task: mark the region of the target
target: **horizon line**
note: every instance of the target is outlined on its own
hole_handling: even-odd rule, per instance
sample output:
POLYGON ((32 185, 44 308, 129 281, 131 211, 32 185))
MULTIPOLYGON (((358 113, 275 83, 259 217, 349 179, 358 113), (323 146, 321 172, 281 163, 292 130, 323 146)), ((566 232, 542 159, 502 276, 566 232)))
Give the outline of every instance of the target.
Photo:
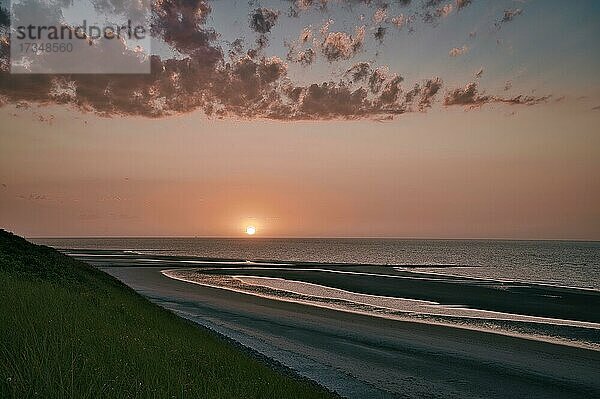
POLYGON ((453 238, 443 237, 405 237, 383 236, 255 236, 241 235, 237 236, 160 236, 88 236, 32 236, 22 235, 28 239, 244 239, 249 240, 272 239, 324 239, 373 240, 420 240, 443 241, 543 241, 566 242, 600 242, 600 239, 570 238, 508 238, 504 237, 496 238, 484 238, 462 237, 453 238))

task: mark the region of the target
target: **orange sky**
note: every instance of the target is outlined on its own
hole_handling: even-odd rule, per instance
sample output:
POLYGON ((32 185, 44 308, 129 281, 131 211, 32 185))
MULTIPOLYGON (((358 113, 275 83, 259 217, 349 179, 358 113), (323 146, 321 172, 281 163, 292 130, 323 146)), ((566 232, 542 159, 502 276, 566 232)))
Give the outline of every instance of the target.
POLYGON ((461 109, 412 114, 391 122, 263 122, 207 121, 196 115, 154 120, 139 118, 101 118, 48 107, 31 111, 56 116, 50 124, 22 113, 14 116, 9 108, 0 110, 4 124, 0 142, 0 226, 28 236, 242 236, 247 225, 256 225, 259 236, 377 236, 396 237, 600 239, 600 137, 597 133, 600 114, 578 107, 550 105, 520 108, 514 116, 500 109, 465 111, 461 109))

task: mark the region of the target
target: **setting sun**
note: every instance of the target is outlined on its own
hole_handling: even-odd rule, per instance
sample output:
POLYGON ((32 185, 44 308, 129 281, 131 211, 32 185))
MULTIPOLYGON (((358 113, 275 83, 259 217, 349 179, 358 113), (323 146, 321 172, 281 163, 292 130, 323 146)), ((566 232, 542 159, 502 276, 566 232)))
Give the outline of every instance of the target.
POLYGON ((255 235, 256 233, 256 228, 253 226, 248 226, 246 229, 246 234, 249 235, 255 235))

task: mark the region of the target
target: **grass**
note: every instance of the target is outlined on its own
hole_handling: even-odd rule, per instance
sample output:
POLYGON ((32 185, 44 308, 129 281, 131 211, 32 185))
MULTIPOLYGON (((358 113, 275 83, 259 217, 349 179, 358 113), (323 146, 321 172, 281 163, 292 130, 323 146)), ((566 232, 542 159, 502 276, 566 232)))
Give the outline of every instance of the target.
POLYGON ((7 398, 318 398, 331 397, 330 393, 312 384, 271 368, 207 330, 192 324, 155 305, 105 273, 47 247, 35 245, 0 229, 0 398, 7 398))

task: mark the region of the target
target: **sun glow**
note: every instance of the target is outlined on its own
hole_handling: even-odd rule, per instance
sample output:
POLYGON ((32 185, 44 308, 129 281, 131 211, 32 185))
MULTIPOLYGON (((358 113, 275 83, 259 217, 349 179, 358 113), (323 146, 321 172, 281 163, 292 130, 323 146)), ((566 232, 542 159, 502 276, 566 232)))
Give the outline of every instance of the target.
POLYGON ((246 234, 251 236, 256 234, 256 228, 253 226, 249 226, 247 227, 246 228, 246 234))

